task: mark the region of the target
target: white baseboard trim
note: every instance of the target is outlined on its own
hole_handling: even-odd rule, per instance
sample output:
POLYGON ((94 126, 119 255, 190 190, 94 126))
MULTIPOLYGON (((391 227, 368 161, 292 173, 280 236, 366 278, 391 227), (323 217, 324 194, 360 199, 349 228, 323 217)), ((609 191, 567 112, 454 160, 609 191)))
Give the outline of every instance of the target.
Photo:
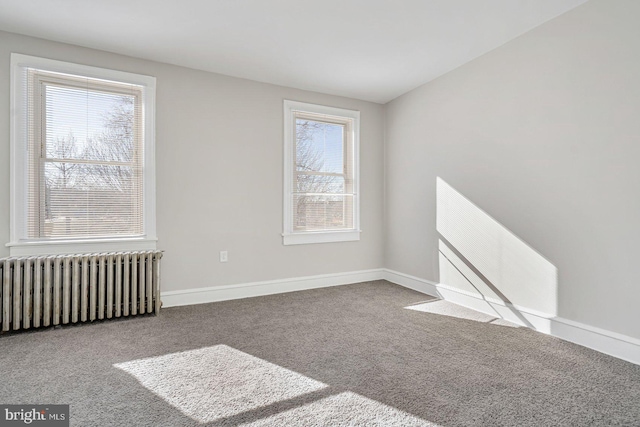
POLYGON ((559 317, 550 315, 514 305, 492 298, 486 298, 448 286, 388 269, 384 269, 383 278, 390 282, 482 312, 554 336, 633 363, 640 365, 640 340, 635 338, 583 324, 559 317))
POLYGON ((161 291, 161 299, 163 307, 171 307, 206 303, 237 299, 275 294, 319 288, 343 285, 382 279, 384 273, 383 269, 374 269, 358 271, 292 278, 286 279, 257 282, 201 288, 173 291, 161 291))
POLYGON ((384 279, 392 283, 461 305, 563 339, 636 364, 640 365, 640 340, 635 338, 580 323, 511 304, 492 298, 483 298, 478 295, 460 290, 449 286, 388 269, 372 269, 367 270, 248 283, 173 291, 163 291, 160 296, 164 307, 171 307, 207 303, 327 287, 384 279))

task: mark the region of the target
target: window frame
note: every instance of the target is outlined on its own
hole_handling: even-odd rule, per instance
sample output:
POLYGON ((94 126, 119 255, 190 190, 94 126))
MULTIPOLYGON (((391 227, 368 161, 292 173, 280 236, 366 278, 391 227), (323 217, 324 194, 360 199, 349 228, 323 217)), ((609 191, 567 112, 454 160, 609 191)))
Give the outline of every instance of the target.
POLYGON ((121 251, 155 250, 157 239, 156 235, 155 170, 155 93, 156 81, 154 77, 19 54, 11 53, 10 100, 11 109, 10 132, 10 241, 6 246, 10 248, 10 256, 23 256, 53 254, 121 251), (25 81, 26 68, 32 68, 50 72, 141 86, 143 114, 141 126, 143 130, 143 154, 142 164, 143 232, 141 236, 127 237, 116 236, 79 238, 30 238, 28 234, 29 190, 28 174, 31 163, 29 148, 28 98, 25 81))
MULTIPOLYGON (((360 240, 360 206, 359 177, 359 150, 360 116, 359 111, 320 105, 288 100, 284 100, 284 171, 283 204, 283 245, 290 245, 338 242, 356 241, 360 240), (295 112, 316 114, 336 117, 352 123, 350 133, 352 147, 351 156, 345 153, 344 161, 349 163, 348 167, 352 170, 353 211, 353 227, 348 229, 328 230, 309 230, 297 231, 293 223, 294 219, 293 186, 297 171, 294 165, 294 161, 296 142, 296 123, 295 112)), ((347 149, 345 140, 345 152, 347 149)))

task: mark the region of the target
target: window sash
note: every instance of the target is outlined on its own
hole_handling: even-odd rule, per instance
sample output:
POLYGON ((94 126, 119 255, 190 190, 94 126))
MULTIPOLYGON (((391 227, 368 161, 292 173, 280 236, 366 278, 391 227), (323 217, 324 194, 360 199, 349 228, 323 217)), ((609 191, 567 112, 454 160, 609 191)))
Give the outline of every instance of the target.
POLYGON ((290 198, 292 217, 291 232, 304 232, 311 231, 315 232, 352 230, 356 228, 356 216, 354 200, 356 196, 354 182, 354 141, 353 132, 354 122, 352 118, 294 110, 292 116, 293 135, 292 144, 292 157, 293 185, 296 186, 300 175, 314 176, 339 177, 343 178, 344 184, 344 191, 339 193, 317 192, 303 192, 297 191, 293 188, 290 189, 291 199, 290 198), (343 158, 342 173, 319 171, 320 170, 299 171, 297 167, 297 152, 298 142, 297 135, 298 119, 316 122, 342 126, 343 130, 342 138, 343 144, 343 158), (299 207, 295 202, 302 196, 318 197, 323 196, 343 197, 342 214, 344 221, 344 227, 328 227, 322 228, 310 226, 302 226, 297 224, 299 211, 299 207))
MULTIPOLYGON (((144 184, 143 180, 144 152, 144 135, 143 90, 141 86, 51 72, 32 68, 27 70, 28 116, 28 140, 29 154, 28 177, 27 240, 63 240, 80 238, 139 237, 144 235, 144 184), (95 93, 129 96, 133 98, 133 141, 131 162, 86 159, 75 157, 68 157, 58 159, 47 154, 47 91, 49 87, 61 89, 65 88, 95 93), (89 221, 84 229, 79 229, 77 234, 66 234, 53 236, 47 230, 46 214, 47 198, 45 182, 45 164, 58 163, 128 167, 132 169, 131 187, 130 192, 133 196, 130 201, 131 212, 123 218, 133 222, 129 232, 121 233, 106 233, 96 222, 93 230, 89 221)), ((87 191, 87 195, 91 194, 99 199, 100 191, 87 191)), ((104 202, 110 201, 108 195, 104 202)))

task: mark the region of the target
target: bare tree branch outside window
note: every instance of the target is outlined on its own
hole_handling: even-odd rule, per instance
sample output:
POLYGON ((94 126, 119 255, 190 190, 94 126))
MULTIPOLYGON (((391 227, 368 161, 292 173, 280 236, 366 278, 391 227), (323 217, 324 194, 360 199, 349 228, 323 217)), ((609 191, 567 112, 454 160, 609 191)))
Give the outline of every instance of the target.
POLYGON ((103 229, 104 234, 133 234, 129 220, 135 207, 136 175, 135 157, 142 154, 136 152, 134 101, 134 96, 117 96, 102 118, 102 126, 98 134, 86 135, 85 140, 79 140, 71 129, 65 137, 58 137, 52 142, 47 143, 46 154, 47 160, 44 166, 45 200, 45 220, 53 226, 61 221, 65 223, 66 233, 73 235, 75 230, 81 233, 90 225, 95 229, 100 229, 100 224, 104 224, 103 229))
POLYGON ((342 135, 343 129, 340 125, 299 118, 296 121, 296 177, 295 186, 296 226, 308 228, 314 228, 339 227, 344 224, 345 183, 342 144, 337 150, 334 146, 332 153, 327 153, 327 147, 323 144, 325 134, 330 127, 334 128, 339 127, 341 132, 340 139, 343 145, 342 135), (339 161, 332 157, 339 156, 339 161))

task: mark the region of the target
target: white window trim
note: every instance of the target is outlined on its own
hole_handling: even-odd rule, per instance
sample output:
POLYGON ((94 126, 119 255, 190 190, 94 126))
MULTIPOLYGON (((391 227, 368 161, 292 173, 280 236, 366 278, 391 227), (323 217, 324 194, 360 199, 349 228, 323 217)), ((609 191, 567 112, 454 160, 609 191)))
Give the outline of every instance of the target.
POLYGON ((284 157, 283 226, 283 245, 290 245, 338 242, 356 241, 360 240, 360 219, 359 156, 360 112, 358 111, 294 101, 284 99, 284 157), (353 139, 354 161, 353 168, 354 208, 353 229, 324 231, 314 231, 294 232, 293 227, 293 208, 292 199, 293 177, 293 149, 295 142, 295 136, 293 118, 293 111, 304 111, 313 113, 344 117, 353 119, 353 139))
POLYGON ((155 138, 155 93, 156 81, 154 77, 119 71, 12 53, 10 76, 10 106, 11 110, 10 131, 10 242, 5 245, 10 248, 10 255, 15 256, 120 251, 155 250, 157 240, 156 231, 155 138), (27 207, 27 173, 28 169, 27 140, 27 124, 25 99, 20 82, 21 69, 26 67, 38 68, 49 71, 128 83, 144 86, 144 166, 143 170, 144 190, 144 232, 142 237, 69 239, 50 240, 44 239, 28 239, 20 233, 26 231, 27 207))

